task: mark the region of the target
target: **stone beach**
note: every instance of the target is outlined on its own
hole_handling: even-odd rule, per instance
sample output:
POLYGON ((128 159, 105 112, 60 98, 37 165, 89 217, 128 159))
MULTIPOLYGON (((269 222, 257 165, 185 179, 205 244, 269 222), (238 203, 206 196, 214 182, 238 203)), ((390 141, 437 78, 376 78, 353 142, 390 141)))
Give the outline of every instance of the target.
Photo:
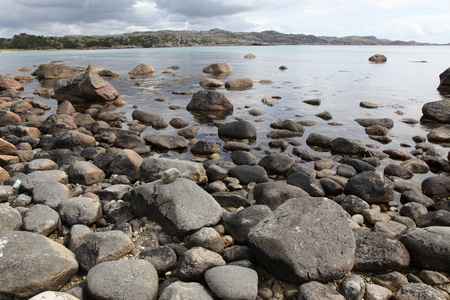
MULTIPOLYGON (((123 110, 127 97, 119 94, 109 80, 120 75, 98 66, 72 67, 56 64, 41 64, 28 78, 0 75, 0 295, 0 299, 322 299, 450 299, 450 97, 450 68, 440 74, 438 88, 445 99, 424 104, 422 119, 408 121, 434 124, 427 136, 411 134, 412 151, 398 148, 379 149, 343 131, 335 139, 317 132, 309 133, 304 146, 298 139, 314 121, 285 119, 267 124, 267 134, 261 134, 251 119, 229 118, 238 107, 220 89, 244 93, 256 83, 248 77, 226 78, 235 71, 229 63, 217 63, 205 67, 196 90, 181 92, 188 100, 183 108, 198 117, 212 120, 207 129, 222 141, 214 142, 199 134, 205 126, 175 117, 166 120, 158 111, 141 110, 136 103, 130 119, 123 110), (52 88, 36 90, 34 98, 21 96, 29 79, 57 79, 52 88), (49 115, 50 108, 40 98, 59 103, 56 112, 49 115), (194 158, 188 161, 180 154, 190 152, 194 158), (166 128, 177 129, 177 134, 164 134, 166 128), (162 133, 143 134, 148 127, 162 133), (223 152, 229 156, 229 162, 221 159, 223 152)), ((361 126, 372 140, 384 145, 389 143, 389 132, 395 124, 391 118, 355 116, 355 126, 361 126)), ((129 66, 130 86, 136 78, 145 78, 157 72, 152 65, 129 66)), ((264 98, 259 105, 276 110, 277 97, 264 98)), ((331 121, 333 112, 318 109, 316 117, 331 121)), ((390 63, 383 55, 377 54, 369 60, 374 63, 390 63)), ((360 102, 362 108, 376 112, 377 104, 360 102)), ((253 117, 263 113, 256 106, 246 108, 253 117)), ((169 75, 179 68, 174 66, 162 71, 169 75)), ((320 106, 319 98, 304 103, 320 106)))

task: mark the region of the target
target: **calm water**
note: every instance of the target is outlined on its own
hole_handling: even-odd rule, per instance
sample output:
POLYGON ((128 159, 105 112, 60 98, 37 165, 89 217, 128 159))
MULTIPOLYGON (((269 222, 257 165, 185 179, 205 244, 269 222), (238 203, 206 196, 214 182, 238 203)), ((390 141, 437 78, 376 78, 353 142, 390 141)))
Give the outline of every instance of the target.
MULTIPOLYGON (((228 62, 234 67, 234 73, 222 81, 249 76, 254 82, 254 88, 246 91, 228 91, 224 88, 218 89, 227 95, 235 106, 234 114, 227 117, 227 121, 242 118, 254 122, 258 129, 258 138, 255 144, 268 148, 266 135, 271 129, 269 123, 286 119, 299 120, 313 120, 319 123, 315 126, 306 128, 305 135, 299 139, 306 148, 312 151, 304 142, 310 133, 315 132, 334 137, 348 137, 357 138, 378 146, 381 150, 389 148, 400 148, 400 143, 414 144, 410 137, 419 134, 426 135, 429 129, 421 125, 407 125, 400 121, 405 118, 420 119, 423 103, 443 99, 436 89, 439 83, 439 74, 450 66, 450 46, 272 46, 268 47, 214 47, 73 51, 23 52, 0 52, 0 73, 13 75, 22 74, 17 70, 23 67, 35 68, 40 64, 59 60, 70 66, 87 66, 91 63, 119 72, 120 78, 109 81, 122 94, 128 95, 127 105, 119 110, 126 112, 131 122, 132 105, 159 114, 168 122, 173 116, 188 120, 192 124, 202 122, 199 137, 214 141, 221 141, 216 135, 218 129, 210 123, 195 119, 185 108, 192 96, 174 95, 172 91, 200 90, 199 81, 208 75, 201 74, 203 67, 215 62, 228 62), (388 135, 393 141, 389 144, 383 145, 368 138, 363 129, 353 119, 365 117, 389 117, 395 121, 395 125, 388 135), (156 73, 151 79, 130 79, 128 72, 141 62, 155 66, 156 73), (375 53, 384 54, 388 59, 386 64, 372 64, 367 59, 375 53), (274 96, 281 97, 273 107, 263 106, 260 99, 274 96), (358 107, 361 101, 368 101, 380 105, 379 109, 369 110, 358 107), (334 118, 330 121, 324 121, 314 115, 328 110, 334 118), (323 103, 317 107, 306 104, 301 100, 320 98, 323 103), (163 69, 176 65, 181 68, 173 74, 162 74, 163 69), (257 117, 250 116, 247 111, 253 108, 263 111, 264 115, 257 117), (256 59, 248 60, 243 58, 246 53, 255 53, 256 59), (273 80, 274 84, 260 84, 261 79, 273 80), (171 105, 179 105, 181 109, 173 111, 167 108, 171 105), (164 102, 153 101, 157 96, 169 99, 164 102), (330 126, 329 122, 341 122, 342 126, 330 126), (278 70, 281 65, 287 66, 288 70, 278 70)), ((32 92, 41 86, 35 81, 25 86, 24 96, 33 96, 32 92)), ((175 134, 176 130, 170 127, 164 130, 157 131, 150 128, 142 134, 175 134)), ((56 101, 39 98, 53 108, 48 114, 55 113, 56 101)), ((449 149, 438 146, 446 155, 449 149)), ((256 155, 263 156, 263 151, 255 151, 256 155)), ((225 153, 222 160, 230 160, 225 153)), ((188 152, 182 157, 191 158, 188 152)), ((287 149, 285 153, 291 153, 291 149, 287 149)), ((325 158, 329 153, 321 153, 325 158)), ((413 147, 404 149, 410 151, 413 147)))

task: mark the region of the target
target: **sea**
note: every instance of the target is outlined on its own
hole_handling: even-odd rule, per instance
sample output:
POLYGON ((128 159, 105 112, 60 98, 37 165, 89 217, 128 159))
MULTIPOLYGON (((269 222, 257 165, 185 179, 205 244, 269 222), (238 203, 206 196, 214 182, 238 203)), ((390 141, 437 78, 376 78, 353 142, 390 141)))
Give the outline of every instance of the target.
MULTIPOLYGON (((251 78, 255 84, 250 90, 230 91, 222 87, 217 90, 226 95, 234 105, 234 113, 221 119, 225 122, 243 119, 252 122, 259 132, 252 151, 258 157, 263 157, 269 148, 267 134, 272 130, 271 123, 288 119, 294 121, 311 120, 316 122, 315 126, 306 127, 304 136, 297 138, 308 151, 325 158, 329 157, 331 153, 309 148, 304 141, 312 132, 332 137, 343 137, 363 140, 371 147, 378 150, 391 149, 402 149, 408 152, 415 149, 412 137, 416 135, 426 136, 433 126, 425 124, 405 124, 405 120, 409 118, 420 120, 424 103, 447 98, 438 92, 439 74, 450 67, 450 46, 339 46, 299 45, 295 46, 227 46, 127 49, 0 52, 0 73, 14 75, 32 73, 17 71, 25 66, 35 70, 39 64, 57 62, 72 66, 86 67, 91 63, 120 74, 118 78, 108 80, 121 95, 127 95, 126 105, 117 110, 126 113, 127 119, 131 121, 131 113, 136 108, 158 114, 168 122, 175 116, 186 120, 192 125, 199 124, 201 129, 197 138, 220 143, 225 143, 217 136, 216 117, 199 118, 185 109, 192 96, 179 94, 180 92, 201 90, 199 82, 210 75, 202 73, 202 69, 212 63, 229 63, 235 71, 221 81, 239 78, 251 78), (392 118, 395 124, 388 134, 392 141, 388 144, 382 144, 369 138, 362 127, 355 122, 355 118, 392 118), (140 63, 151 64, 155 69, 154 75, 147 78, 133 78, 127 73, 140 63), (387 58, 387 63, 372 63, 367 59, 374 54, 384 54, 387 58), (362 100, 380 105, 376 110, 359 107, 362 100), (332 120, 323 120, 315 115, 326 111, 332 114, 332 120), (302 102, 311 99, 321 99, 321 105, 313 106, 302 102), (264 105, 261 100, 265 97, 275 99, 274 106, 264 105), (248 114, 251 109, 259 109, 263 114, 255 117, 248 114), (172 66, 180 67, 171 74, 162 72, 172 66), (245 54, 255 54, 255 59, 244 59, 245 54), (172 105, 180 106, 177 110, 168 109, 172 105), (161 96, 167 101, 155 101, 161 96), (286 66, 284 71, 279 66, 286 66), (272 83, 260 82, 268 80, 272 83)), ((48 83, 35 81, 26 85, 21 97, 32 97, 48 104, 52 108, 45 114, 50 115, 56 112, 57 104, 55 100, 41 98, 33 94, 37 88, 48 87, 48 83)), ((176 134, 177 130, 170 126, 163 130, 147 129, 141 136, 149 134, 176 134)), ((196 159, 189 151, 180 153, 171 151, 160 155, 186 159, 196 159)), ((449 145, 436 145, 444 158, 448 155, 449 145)), ((218 158, 220 162, 230 161, 229 154, 222 152, 218 158)), ((415 175, 413 180, 419 184, 424 177, 434 175, 430 174, 415 175)), ((383 162, 379 170, 392 161, 388 159, 383 162)), ((291 146, 284 153, 292 154, 291 146)))

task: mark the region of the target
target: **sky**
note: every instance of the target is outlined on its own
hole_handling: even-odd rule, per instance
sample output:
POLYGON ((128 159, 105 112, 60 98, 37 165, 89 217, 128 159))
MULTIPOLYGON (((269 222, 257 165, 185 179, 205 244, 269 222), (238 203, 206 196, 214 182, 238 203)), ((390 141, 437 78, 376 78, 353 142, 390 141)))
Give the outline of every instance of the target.
POLYGON ((127 33, 137 31, 176 30, 209 30, 215 28, 236 32, 244 32, 274 30, 282 33, 303 34, 310 34, 318 36, 372 36, 393 40, 412 41, 431 43, 450 43, 450 0, 445 0, 1 0, 2 6, 0 13, 0 37, 11 37, 16 34, 23 33, 46 36, 85 35, 101 35, 127 33))

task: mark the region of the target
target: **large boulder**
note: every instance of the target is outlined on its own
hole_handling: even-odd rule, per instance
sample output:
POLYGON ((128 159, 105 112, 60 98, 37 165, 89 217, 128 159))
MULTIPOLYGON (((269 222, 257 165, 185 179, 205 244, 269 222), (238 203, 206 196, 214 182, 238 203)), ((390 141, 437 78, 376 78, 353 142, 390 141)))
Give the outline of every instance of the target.
POLYGON ((388 203, 394 199, 394 183, 382 174, 377 172, 368 171, 359 174, 349 179, 344 189, 344 193, 348 195, 354 195, 359 197, 367 202, 367 203, 372 204, 388 203))
POLYGON ((215 63, 208 66, 202 69, 204 73, 220 75, 221 74, 229 74, 233 73, 233 68, 230 64, 226 63, 215 63))
POLYGON ((218 111, 233 112, 233 105, 225 94, 221 93, 217 91, 209 90, 202 90, 195 93, 192 97, 186 108, 189 111, 218 111))
POLYGON ((153 66, 147 64, 143 64, 143 63, 138 65, 129 72, 130 75, 135 76, 141 76, 139 77, 147 76, 151 76, 155 71, 153 66))
POLYGON ((30 297, 44 291, 51 290, 58 290, 75 275, 78 270, 78 264, 73 253, 62 245, 51 240, 40 234, 23 231, 12 231, 0 235, 0 274, 0 296, 13 296, 21 298, 30 297))
POLYGON ((35 76, 39 79, 63 79, 81 73, 79 72, 84 72, 87 68, 79 67, 72 67, 64 65, 58 64, 54 64, 50 63, 48 64, 43 64, 39 65, 37 69, 31 74, 35 76))
POLYGON ((222 210, 220 206, 213 197, 192 181, 184 178, 179 178, 167 185, 160 180, 155 181, 135 187, 131 193, 131 204, 134 213, 141 217, 145 216, 160 223, 164 230, 171 235, 182 236, 188 233, 206 226, 214 225, 218 223, 222 214, 222 210))
POLYGON ((437 89, 443 92, 446 92, 450 91, 450 68, 447 69, 439 75, 440 83, 437 89))
POLYGON ((353 235, 347 220, 346 212, 335 202, 324 198, 304 197, 290 199, 278 207, 274 212, 263 219, 251 229, 248 236, 250 247, 257 261, 274 276, 282 280, 290 282, 301 283, 314 280, 324 282, 339 279, 351 270, 354 262, 355 242, 353 235))
POLYGON ((161 174, 165 171, 169 169, 174 168, 178 169, 180 173, 180 177, 192 180, 193 181, 198 184, 203 184, 208 182, 208 179, 206 175, 206 172, 202 164, 195 162, 162 158, 152 157, 148 157, 143 160, 140 169, 140 180, 144 182, 151 182, 156 180, 161 179, 161 174))
POLYGON ((72 103, 101 102, 116 100, 119 95, 115 88, 108 82, 98 75, 92 72, 85 72, 78 75, 67 78, 56 82, 54 87, 55 97, 60 103, 66 100, 72 103))
POLYGON ((256 139, 257 135, 256 127, 251 123, 247 121, 237 121, 226 123, 222 125, 218 128, 218 135, 221 137, 235 139, 248 139, 252 140, 256 139))
MULTIPOLYGON (((447 98, 443 100, 430 102, 423 105, 422 109, 423 117, 421 118, 427 119, 441 123, 443 123, 450 124, 450 102, 447 98)), ((450 83, 449 86, 450 88, 450 83)))

